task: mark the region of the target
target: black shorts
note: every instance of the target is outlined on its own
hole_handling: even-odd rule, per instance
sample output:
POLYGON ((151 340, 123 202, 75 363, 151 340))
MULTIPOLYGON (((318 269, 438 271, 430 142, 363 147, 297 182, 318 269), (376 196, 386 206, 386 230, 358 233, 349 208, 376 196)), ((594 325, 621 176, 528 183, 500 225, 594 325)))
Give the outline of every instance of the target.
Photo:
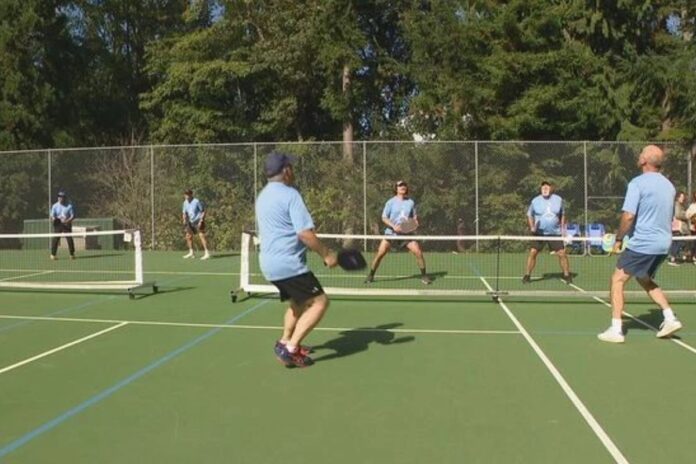
POLYGON ((556 252, 560 251, 564 249, 564 244, 563 240, 560 240, 560 236, 550 235, 546 236, 542 235, 538 235, 540 236, 554 238, 558 238, 559 240, 546 240, 532 241, 530 248, 540 251, 545 247, 543 246, 548 246, 550 250, 556 252))
POLYGON ((302 274, 286 279, 274 281, 271 282, 277 287, 280 293, 280 301, 291 300, 298 305, 302 305, 308 300, 320 295, 324 294, 324 290, 319 282, 312 272, 302 274))
POLYGON ((655 275, 659 267, 668 255, 650 255, 641 253, 626 249, 620 255, 616 265, 617 269, 623 270, 626 274, 640 278, 650 277, 652 279, 655 275))
POLYGON ((386 240, 390 246, 396 249, 402 249, 406 248, 408 244, 416 240, 409 238, 407 234, 399 235, 401 234, 393 234, 392 236, 404 237, 403 238, 386 240))
POLYGON ((197 235, 199 233, 205 233, 206 229, 205 222, 202 220, 196 223, 188 221, 187 222, 185 227, 187 231, 193 235, 197 235))

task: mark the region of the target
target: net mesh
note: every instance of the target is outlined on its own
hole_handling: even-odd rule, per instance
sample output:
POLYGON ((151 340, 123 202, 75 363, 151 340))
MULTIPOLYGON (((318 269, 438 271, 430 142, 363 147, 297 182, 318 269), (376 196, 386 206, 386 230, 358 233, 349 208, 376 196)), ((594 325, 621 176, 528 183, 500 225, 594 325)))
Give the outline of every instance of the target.
POLYGON ((143 261, 140 231, 102 231, 90 232, 80 231, 75 227, 72 233, 58 234, 0 234, 0 288, 95 289, 132 289, 143 285, 143 261), (50 246, 56 238, 59 244, 55 259, 51 258, 50 246), (72 260, 68 248, 68 239, 72 239, 76 251, 72 260))
MULTIPOLYGON (((616 265, 616 257, 608 254, 599 246, 592 255, 587 251, 593 241, 587 237, 578 237, 571 241, 563 238, 519 236, 413 236, 422 248, 431 284, 424 284, 415 256, 406 248, 406 242, 401 239, 380 236, 319 234, 322 241, 332 249, 340 249, 349 244, 358 244, 369 265, 373 260, 381 241, 386 238, 391 244, 391 251, 386 255, 378 269, 373 282, 365 284, 366 272, 346 272, 338 268, 327 269, 318 254, 307 252, 308 266, 317 277, 328 294, 364 296, 455 295, 467 296, 484 295, 555 296, 563 297, 592 295, 607 297, 610 279, 616 265), (558 254, 552 250, 551 243, 560 243, 568 256, 572 283, 564 282, 558 254), (533 245, 540 249, 529 283, 522 282, 530 249, 533 245)), ((680 246, 679 266, 661 266, 656 279, 667 294, 696 296, 696 266, 691 263, 696 237, 675 237, 674 243, 680 246)), ((242 290, 253 293, 276 292, 275 287, 264 279, 258 263, 258 241, 253 234, 243 234, 240 286, 242 290)), ((626 285, 627 295, 645 295, 643 291, 633 279, 626 285)))

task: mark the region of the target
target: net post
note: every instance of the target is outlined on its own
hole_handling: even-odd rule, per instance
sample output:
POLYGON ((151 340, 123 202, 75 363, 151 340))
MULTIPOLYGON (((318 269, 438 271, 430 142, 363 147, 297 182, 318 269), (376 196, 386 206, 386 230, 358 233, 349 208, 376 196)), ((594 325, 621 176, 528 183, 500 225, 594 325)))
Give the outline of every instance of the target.
POLYGON ((144 282, 143 255, 142 252, 142 239, 140 230, 135 230, 133 233, 133 241, 135 248, 135 280, 138 285, 142 285, 144 282))
POLYGON ((249 252, 251 244, 251 235, 243 231, 242 236, 242 240, 240 260, 240 277, 239 286, 241 291, 245 291, 249 285, 249 264, 250 254, 249 252))

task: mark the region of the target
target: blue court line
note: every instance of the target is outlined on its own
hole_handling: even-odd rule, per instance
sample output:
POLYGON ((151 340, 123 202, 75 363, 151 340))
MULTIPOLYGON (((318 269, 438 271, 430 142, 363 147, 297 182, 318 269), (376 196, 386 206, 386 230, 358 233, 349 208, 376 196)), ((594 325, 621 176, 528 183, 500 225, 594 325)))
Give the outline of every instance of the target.
MULTIPOLYGON (((112 295, 93 299, 81 304, 62 308, 44 315, 42 316, 53 316, 65 314, 83 309, 94 305, 120 297, 121 296, 112 295)), ((15 322, 0 328, 0 333, 37 322, 36 320, 27 320, 23 321, 15 322)), ((158 284, 158 286, 169 285, 176 282, 192 278, 192 276, 186 276, 165 280, 158 284)))
MULTIPOLYGON (((0 448, 0 459, 21 447, 46 432, 51 430, 76 415, 107 398, 133 382, 178 356, 219 332, 224 328, 218 327, 207 332, 200 336, 193 339, 176 349, 170 352, 139 370, 74 407, 68 410, 15 440, 0 448)), ((264 300, 224 323, 232 324, 264 305, 272 300, 264 300)))

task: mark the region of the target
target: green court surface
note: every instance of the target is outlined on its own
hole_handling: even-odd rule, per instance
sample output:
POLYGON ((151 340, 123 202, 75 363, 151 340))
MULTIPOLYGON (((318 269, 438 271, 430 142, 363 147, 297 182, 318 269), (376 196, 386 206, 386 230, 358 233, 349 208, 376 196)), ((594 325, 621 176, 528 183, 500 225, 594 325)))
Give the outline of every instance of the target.
MULTIPOLYGON (((674 308, 685 327, 677 339, 659 340, 653 336, 662 316, 647 302, 631 302, 627 307, 625 345, 601 344, 595 336, 609 324, 609 310, 603 302, 592 298, 515 300, 411 298, 334 298, 326 317, 306 341, 315 348, 315 365, 306 369, 286 369, 275 360, 272 348, 279 333, 284 306, 273 297, 255 297, 232 303, 228 292, 238 286, 239 256, 223 253, 208 261, 183 260, 180 253, 145 253, 147 278, 156 280, 161 292, 131 300, 124 294, 25 292, 0 292, 0 463, 359 463, 629 463, 692 462, 696 459, 696 398, 696 299, 675 301, 674 308)), ((658 280, 696 287, 696 266, 660 269, 658 280)), ((578 287, 583 288, 583 272, 593 272, 605 258, 574 258, 578 287), (579 259, 595 259, 585 271, 579 259)), ((447 276, 486 277, 485 262, 456 275, 447 260, 447 276)), ((388 256, 382 274, 402 277, 404 267, 391 268, 402 256, 388 256)), ((538 272, 558 272, 556 258, 544 256, 538 272)), ((503 277, 519 279, 518 262, 503 277)), ((404 277, 404 285, 418 285, 417 278, 404 277)), ((560 285, 554 278, 531 284, 560 285)), ((480 278, 469 278, 472 285, 484 286, 480 278)), ((437 273, 437 258, 429 269, 437 273)))

